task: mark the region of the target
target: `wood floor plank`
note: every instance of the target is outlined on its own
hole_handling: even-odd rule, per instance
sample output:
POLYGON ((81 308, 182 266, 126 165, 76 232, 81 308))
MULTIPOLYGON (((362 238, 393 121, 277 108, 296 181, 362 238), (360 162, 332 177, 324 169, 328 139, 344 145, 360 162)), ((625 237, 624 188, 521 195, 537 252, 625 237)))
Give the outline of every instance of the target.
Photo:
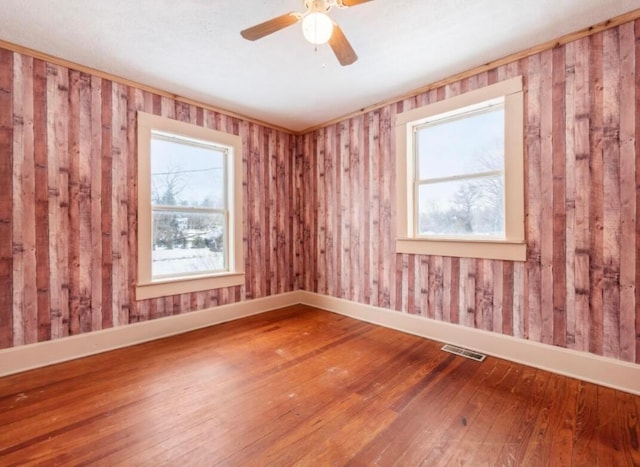
POLYGON ((316 465, 533 465, 640 465, 639 434, 640 397, 490 357, 479 363, 439 351, 442 344, 305 306, 298 305, 168 338, 0 379, 0 465, 316 465))
POLYGON ((489 429, 486 437, 476 450, 472 462, 478 465, 517 465, 516 460, 521 457, 532 432, 532 422, 536 417, 548 381, 539 371, 525 367, 511 366, 508 376, 498 390, 492 395, 506 399, 500 411, 495 413, 495 421, 489 429))

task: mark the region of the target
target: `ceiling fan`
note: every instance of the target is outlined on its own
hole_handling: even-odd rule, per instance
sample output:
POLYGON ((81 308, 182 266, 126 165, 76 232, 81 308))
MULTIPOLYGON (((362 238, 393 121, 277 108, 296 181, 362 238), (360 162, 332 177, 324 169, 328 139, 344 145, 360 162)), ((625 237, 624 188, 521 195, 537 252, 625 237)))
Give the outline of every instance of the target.
POLYGON ((356 61, 358 57, 340 27, 327 14, 333 7, 346 8, 368 2, 373 0, 303 0, 306 8, 305 13, 290 12, 243 30, 241 34, 245 39, 254 41, 301 21, 304 37, 313 44, 318 45, 328 43, 342 66, 350 65, 356 61))

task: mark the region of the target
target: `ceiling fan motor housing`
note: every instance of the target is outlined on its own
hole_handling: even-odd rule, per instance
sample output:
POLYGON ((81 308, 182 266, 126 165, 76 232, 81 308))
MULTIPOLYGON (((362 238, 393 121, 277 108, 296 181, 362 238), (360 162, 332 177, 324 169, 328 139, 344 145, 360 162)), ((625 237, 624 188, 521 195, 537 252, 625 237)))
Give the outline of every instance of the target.
POLYGON ((330 11, 333 5, 334 7, 335 2, 331 1, 321 0, 305 0, 305 7, 307 8, 307 12, 304 14, 308 14, 314 12, 326 13, 330 11))

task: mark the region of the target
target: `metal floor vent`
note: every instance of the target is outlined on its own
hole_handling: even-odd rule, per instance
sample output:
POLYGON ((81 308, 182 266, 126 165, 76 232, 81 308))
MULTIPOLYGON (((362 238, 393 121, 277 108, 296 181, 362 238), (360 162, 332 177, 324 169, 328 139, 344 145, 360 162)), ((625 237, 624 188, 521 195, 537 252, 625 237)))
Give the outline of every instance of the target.
POLYGON ((481 362, 486 358, 486 355, 473 351, 459 347, 447 344, 443 346, 441 350, 448 352, 471 359, 476 361, 481 362))

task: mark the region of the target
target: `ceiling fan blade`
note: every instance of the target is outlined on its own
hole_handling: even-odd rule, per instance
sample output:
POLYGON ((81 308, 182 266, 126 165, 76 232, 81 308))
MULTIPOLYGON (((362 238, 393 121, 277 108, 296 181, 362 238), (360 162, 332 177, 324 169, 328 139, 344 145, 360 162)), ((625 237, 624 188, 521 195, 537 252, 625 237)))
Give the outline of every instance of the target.
POLYGON ((300 15, 297 13, 291 12, 256 25, 241 31, 242 37, 248 40, 254 41, 292 25, 300 21, 300 15))
POLYGON ((372 1, 373 0, 342 0, 342 5, 345 7, 349 7, 356 6, 360 4, 372 1))
POLYGON ((333 32, 329 40, 329 44, 341 65, 344 66, 350 65, 356 61, 358 57, 340 27, 335 22, 334 25, 333 32))

